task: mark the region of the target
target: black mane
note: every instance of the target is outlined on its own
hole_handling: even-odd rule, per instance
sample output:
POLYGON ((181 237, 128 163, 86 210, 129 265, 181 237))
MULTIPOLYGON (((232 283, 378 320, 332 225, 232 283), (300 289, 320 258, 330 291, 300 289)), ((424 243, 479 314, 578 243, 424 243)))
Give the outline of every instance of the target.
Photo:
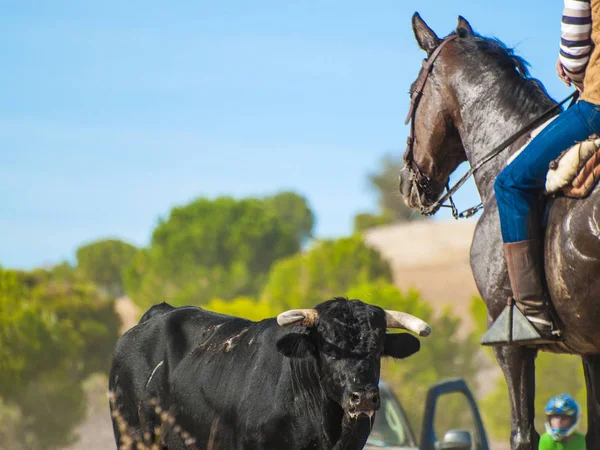
POLYGON ((456 41, 462 56, 468 59, 470 68, 480 67, 480 71, 470 71, 468 76, 473 77, 472 81, 477 82, 479 78, 487 78, 491 76, 496 78, 495 83, 502 87, 504 95, 503 100, 504 106, 510 110, 519 109, 527 113, 538 113, 556 104, 539 80, 531 77, 528 69, 529 65, 526 60, 515 54, 514 49, 508 47, 503 42, 496 38, 489 38, 476 34, 459 37, 456 41))

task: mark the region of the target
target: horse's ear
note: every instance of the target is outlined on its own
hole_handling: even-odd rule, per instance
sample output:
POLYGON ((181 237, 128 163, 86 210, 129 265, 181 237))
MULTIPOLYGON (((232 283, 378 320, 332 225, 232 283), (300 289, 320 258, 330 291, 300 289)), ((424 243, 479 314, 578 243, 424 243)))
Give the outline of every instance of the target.
POLYGON ((428 56, 437 48, 440 43, 440 40, 435 33, 423 20, 420 16, 416 11, 412 18, 412 22, 413 30, 415 37, 421 49, 427 52, 428 56))
POLYGON ((462 38, 470 36, 474 34, 474 32, 470 24, 464 17, 460 16, 458 18, 458 24, 456 29, 456 33, 458 37, 462 38))

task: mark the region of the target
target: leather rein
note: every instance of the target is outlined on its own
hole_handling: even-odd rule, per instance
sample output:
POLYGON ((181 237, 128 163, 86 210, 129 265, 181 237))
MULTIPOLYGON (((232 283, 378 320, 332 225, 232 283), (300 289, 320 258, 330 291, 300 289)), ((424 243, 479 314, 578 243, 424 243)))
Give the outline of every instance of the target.
POLYGON ((562 101, 545 110, 542 114, 531 121, 521 129, 501 143, 481 159, 478 163, 473 165, 467 173, 450 188, 448 183, 443 187, 436 181, 422 171, 414 160, 415 126, 415 118, 418 105, 422 97, 427 80, 433 69, 435 61, 446 45, 457 38, 457 34, 452 34, 444 39, 427 59, 422 61, 422 67, 419 73, 414 89, 411 93, 410 108, 404 124, 410 124, 410 132, 407 142, 407 147, 404 158, 406 168, 410 174, 412 182, 418 193, 435 193, 446 188, 446 193, 432 204, 428 206, 420 205, 421 214, 427 216, 434 215, 441 207, 452 208, 452 216, 456 219, 471 217, 484 207, 482 202, 460 213, 454 203, 452 196, 483 165, 493 159, 504 150, 514 143, 521 137, 546 121, 551 115, 562 107, 567 101, 572 100, 570 107, 576 102, 579 92, 575 91, 562 101), (449 200, 449 205, 444 204, 449 200))

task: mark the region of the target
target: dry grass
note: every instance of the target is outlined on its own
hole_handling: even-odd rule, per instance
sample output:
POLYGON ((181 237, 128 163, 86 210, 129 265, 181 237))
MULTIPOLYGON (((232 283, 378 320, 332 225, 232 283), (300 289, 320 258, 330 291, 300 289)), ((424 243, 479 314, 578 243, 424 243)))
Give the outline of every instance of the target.
MULTIPOLYGON (((197 450, 195 439, 186 431, 180 426, 176 424, 172 411, 167 411, 161 407, 155 398, 150 401, 155 417, 159 419, 159 425, 154 427, 153 432, 154 436, 148 431, 141 434, 130 426, 122 415, 117 405, 117 394, 113 392, 109 392, 109 398, 112 408, 112 418, 116 422, 121 435, 119 446, 119 450, 162 450, 162 438, 169 432, 176 433, 188 449, 193 450, 197 450)), ((143 422, 141 429, 147 428, 143 422)), ((139 416, 142 421, 144 421, 144 416, 139 416)))

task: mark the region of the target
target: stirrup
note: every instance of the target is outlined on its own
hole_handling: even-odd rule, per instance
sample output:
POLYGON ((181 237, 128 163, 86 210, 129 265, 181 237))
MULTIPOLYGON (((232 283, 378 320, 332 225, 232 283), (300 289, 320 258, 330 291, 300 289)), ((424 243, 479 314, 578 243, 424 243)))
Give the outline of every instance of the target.
MULTIPOLYGON (((480 343, 484 345, 492 346, 497 345, 511 345, 515 344, 526 345, 536 345, 541 344, 554 343, 560 340, 560 331, 556 330, 552 331, 550 337, 546 336, 542 337, 537 329, 532 325, 530 321, 519 309, 512 298, 509 303, 496 320, 482 337, 480 343)), ((532 322, 542 321, 542 319, 533 318, 532 322)))

